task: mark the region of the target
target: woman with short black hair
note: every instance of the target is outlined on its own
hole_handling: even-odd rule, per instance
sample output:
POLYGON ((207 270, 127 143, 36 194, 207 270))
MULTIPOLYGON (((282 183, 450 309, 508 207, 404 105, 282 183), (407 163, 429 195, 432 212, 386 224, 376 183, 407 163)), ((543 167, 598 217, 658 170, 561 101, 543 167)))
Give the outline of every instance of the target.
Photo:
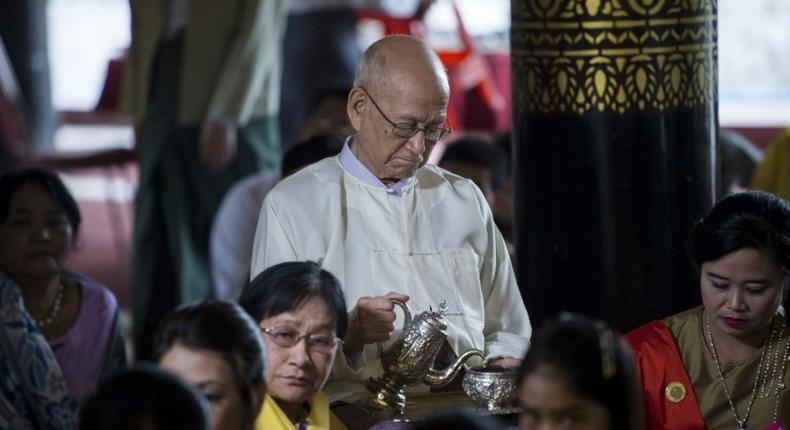
POLYGON ((347 315, 344 297, 338 279, 314 262, 286 262, 271 267, 260 273, 242 293, 240 304, 258 323, 268 347, 269 368, 266 378, 268 393, 263 409, 256 423, 256 429, 319 429, 344 430, 345 426, 330 412, 328 399, 321 391, 332 370, 338 346, 347 331, 347 315))

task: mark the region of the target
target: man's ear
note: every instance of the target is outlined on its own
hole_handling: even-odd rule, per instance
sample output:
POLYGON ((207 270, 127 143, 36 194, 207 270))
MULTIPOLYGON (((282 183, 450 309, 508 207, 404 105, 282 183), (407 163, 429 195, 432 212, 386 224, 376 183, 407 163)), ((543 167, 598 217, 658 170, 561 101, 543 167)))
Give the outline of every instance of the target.
POLYGON ((362 115, 367 99, 365 92, 360 87, 355 87, 350 91, 347 103, 347 114, 353 129, 357 132, 360 130, 362 121, 362 115))

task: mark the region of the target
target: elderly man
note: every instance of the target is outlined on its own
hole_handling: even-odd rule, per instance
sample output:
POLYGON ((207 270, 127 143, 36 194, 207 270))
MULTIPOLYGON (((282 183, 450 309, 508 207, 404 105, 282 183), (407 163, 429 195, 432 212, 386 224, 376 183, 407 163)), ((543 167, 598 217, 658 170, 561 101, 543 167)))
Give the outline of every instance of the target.
POLYGON ((449 95, 448 79, 437 56, 421 40, 407 36, 391 36, 378 41, 366 51, 347 101, 347 112, 356 134, 348 139, 340 155, 320 161, 285 179, 269 193, 262 208, 256 233, 252 262, 252 276, 275 264, 291 260, 317 260, 341 280, 350 312, 348 334, 326 392, 337 395, 364 389, 357 384, 381 373, 378 342, 388 341, 395 326, 396 315, 391 299, 407 300, 415 314, 446 301, 449 344, 457 355, 476 347, 501 364, 517 365, 528 345, 532 328, 517 286, 505 244, 494 223, 489 207, 481 191, 470 181, 424 162, 436 142, 447 134, 446 111, 449 95))

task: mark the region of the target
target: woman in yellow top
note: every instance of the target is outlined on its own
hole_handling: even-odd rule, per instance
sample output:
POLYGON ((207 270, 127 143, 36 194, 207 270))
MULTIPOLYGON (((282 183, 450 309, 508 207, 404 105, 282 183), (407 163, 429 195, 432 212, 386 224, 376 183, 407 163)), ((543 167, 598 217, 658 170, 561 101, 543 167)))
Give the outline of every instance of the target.
POLYGON ((258 323, 263 332, 268 352, 268 363, 266 375, 267 394, 263 408, 255 423, 258 430, 277 430, 281 429, 316 430, 320 429, 343 430, 347 428, 330 412, 328 399, 321 391, 332 370, 339 343, 347 331, 347 316, 344 297, 338 280, 331 274, 313 262, 288 262, 273 266, 258 275, 243 292, 239 303, 258 323))

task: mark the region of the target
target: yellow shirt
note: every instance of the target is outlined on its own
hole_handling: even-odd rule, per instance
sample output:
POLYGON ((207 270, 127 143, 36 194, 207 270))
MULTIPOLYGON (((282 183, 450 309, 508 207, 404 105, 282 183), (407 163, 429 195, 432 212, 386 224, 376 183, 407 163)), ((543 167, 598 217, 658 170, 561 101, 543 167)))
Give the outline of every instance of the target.
POLYGON ((790 129, 785 129, 773 140, 765 152, 763 160, 756 170, 751 184, 752 188, 767 191, 785 199, 790 199, 790 129))
MULTIPOLYGON (((308 400, 310 407, 310 411, 306 419, 307 423, 305 430, 347 430, 344 424, 330 411, 328 399, 324 393, 319 391, 312 399, 308 400)), ((271 396, 267 395, 260 413, 255 422, 255 430, 292 430, 298 428, 290 420, 271 396)))

